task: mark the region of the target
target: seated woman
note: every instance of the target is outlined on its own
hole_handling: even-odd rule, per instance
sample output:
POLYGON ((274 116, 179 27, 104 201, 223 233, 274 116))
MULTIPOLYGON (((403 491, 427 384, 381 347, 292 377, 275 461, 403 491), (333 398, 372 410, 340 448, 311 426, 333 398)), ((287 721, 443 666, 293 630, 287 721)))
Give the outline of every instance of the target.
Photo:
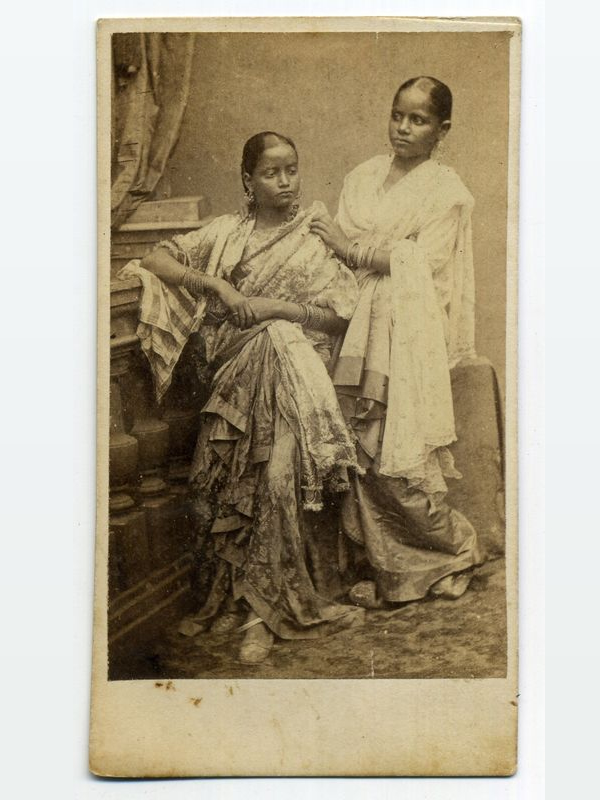
POLYGON ((376 156, 355 168, 345 179, 335 223, 326 215, 313 221, 311 227, 356 273, 360 289, 359 303, 345 336, 333 376, 341 406, 358 439, 360 460, 366 474, 355 476, 351 491, 343 498, 342 523, 346 535, 363 549, 373 569, 373 581, 359 582, 349 594, 353 601, 369 607, 418 599, 430 594, 456 600, 467 590, 473 568, 484 560, 472 523, 445 502, 446 477, 458 477, 448 446, 456 439, 449 370, 462 358, 474 356, 474 288, 471 237, 472 197, 456 173, 431 157, 451 126, 452 96, 449 87, 432 77, 418 77, 402 83, 394 96, 388 126, 393 154, 376 156))
POLYGON ((355 307, 359 291, 354 276, 308 226, 325 208, 319 202, 302 211, 296 204, 299 190, 298 157, 294 143, 278 133, 262 132, 247 141, 243 150, 242 177, 248 201, 248 215, 223 215, 201 229, 162 243, 126 274, 139 274, 144 286, 138 334, 151 363, 159 396, 166 390, 176 361, 191 333, 201 331, 208 359, 216 368, 202 422, 190 478, 198 492, 200 516, 214 545, 215 566, 208 598, 194 620, 213 620, 213 629, 226 631, 234 620, 232 602, 243 601, 249 611, 239 660, 251 664, 259 663, 269 654, 274 634, 283 638, 311 638, 361 620, 361 609, 331 602, 316 591, 305 560, 306 510, 320 510, 323 488, 348 489, 346 468, 356 466, 356 449, 341 413, 326 366, 334 334, 342 333, 355 307))

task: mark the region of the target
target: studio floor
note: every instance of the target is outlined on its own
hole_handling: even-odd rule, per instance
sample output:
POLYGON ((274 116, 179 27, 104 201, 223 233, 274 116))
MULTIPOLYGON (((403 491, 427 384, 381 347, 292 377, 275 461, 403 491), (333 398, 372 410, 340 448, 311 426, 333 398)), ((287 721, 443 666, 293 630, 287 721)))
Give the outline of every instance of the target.
POLYGON ((506 623, 505 559, 499 558, 483 565, 476 573, 466 594, 454 601, 436 599, 406 605, 390 611, 367 611, 366 625, 316 640, 276 641, 268 659, 259 666, 246 666, 236 660, 243 633, 220 635, 202 633, 192 638, 179 633, 175 624, 158 644, 154 662, 157 668, 156 676, 173 679, 218 678, 226 679, 389 678, 494 678, 506 675, 506 623))

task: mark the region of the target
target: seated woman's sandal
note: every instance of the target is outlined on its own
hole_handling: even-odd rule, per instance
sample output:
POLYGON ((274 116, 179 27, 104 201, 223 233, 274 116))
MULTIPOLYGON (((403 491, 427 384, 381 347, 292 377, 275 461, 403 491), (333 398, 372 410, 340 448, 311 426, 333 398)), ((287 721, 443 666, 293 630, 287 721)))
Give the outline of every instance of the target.
POLYGON ((238 659, 242 664, 251 665, 257 665, 263 662, 268 656, 272 648, 274 641, 274 635, 260 617, 256 617, 236 629, 239 631, 247 631, 240 649, 238 659))

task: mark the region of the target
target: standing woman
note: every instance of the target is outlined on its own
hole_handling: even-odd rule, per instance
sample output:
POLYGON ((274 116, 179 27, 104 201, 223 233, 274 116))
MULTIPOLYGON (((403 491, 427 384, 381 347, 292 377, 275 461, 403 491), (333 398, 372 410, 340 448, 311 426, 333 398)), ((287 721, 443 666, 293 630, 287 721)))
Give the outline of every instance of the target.
POLYGON ((342 521, 343 531, 365 550, 376 580, 357 583, 349 593, 354 603, 375 608, 383 602, 405 602, 433 595, 457 599, 468 587, 473 567, 483 561, 474 528, 464 516, 445 503, 446 477, 460 477, 447 447, 456 439, 449 370, 462 358, 474 356, 474 290, 471 236, 472 196, 454 171, 432 159, 432 153, 451 128, 452 96, 448 87, 433 77, 417 77, 402 83, 393 100, 388 133, 394 154, 377 156, 356 167, 345 179, 335 223, 325 214, 310 225, 356 273, 360 289, 359 303, 347 330, 333 376, 343 412, 355 431, 359 446, 359 458, 367 474, 354 477, 353 491, 343 500, 342 521))

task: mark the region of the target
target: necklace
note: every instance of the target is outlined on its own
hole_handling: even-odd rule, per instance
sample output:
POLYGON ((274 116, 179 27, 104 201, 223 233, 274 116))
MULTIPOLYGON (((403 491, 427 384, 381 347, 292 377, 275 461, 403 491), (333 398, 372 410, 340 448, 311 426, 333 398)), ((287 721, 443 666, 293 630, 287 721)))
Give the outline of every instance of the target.
MULTIPOLYGON (((255 228, 253 232, 259 233, 276 230, 284 227, 295 219, 299 211, 299 203, 296 202, 290 206, 290 208, 285 218, 279 224, 258 230, 255 228)), ((253 218, 256 219, 256 210, 248 213, 245 219, 249 220, 253 218)))
POLYGON ((241 260, 238 265, 239 267, 243 266, 270 247, 274 245, 288 233, 287 226, 295 222, 298 215, 299 207, 296 203, 290 210, 290 214, 287 219, 278 226, 257 231, 255 228, 250 236, 254 235, 258 238, 267 240, 255 250, 241 260), (268 237, 275 233, 273 239, 268 237))

